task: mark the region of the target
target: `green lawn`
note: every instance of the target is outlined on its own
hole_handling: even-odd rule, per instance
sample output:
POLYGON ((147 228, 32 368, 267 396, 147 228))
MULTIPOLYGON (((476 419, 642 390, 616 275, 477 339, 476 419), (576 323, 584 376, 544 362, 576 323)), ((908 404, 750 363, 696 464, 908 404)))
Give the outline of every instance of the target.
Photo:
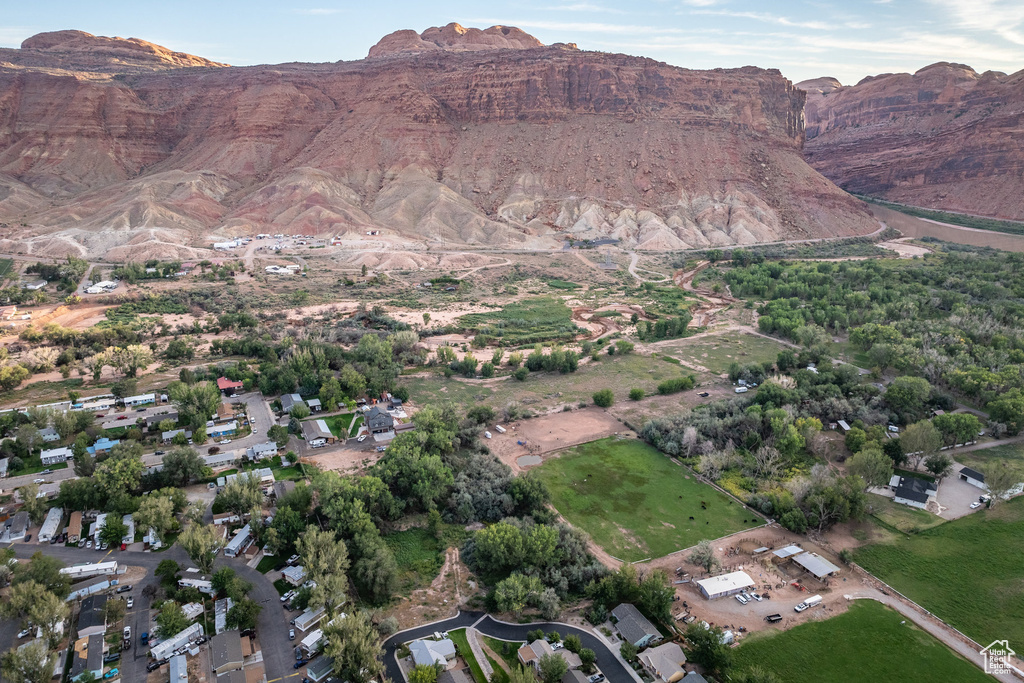
POLYGON ((964 452, 959 450, 953 454, 957 461, 973 468, 986 465, 996 461, 1007 461, 1019 467, 1024 467, 1024 444, 1013 443, 996 446, 991 448, 964 452))
POLYGON ((349 413, 348 414, 334 415, 323 419, 332 433, 337 437, 344 439, 348 438, 349 430, 355 414, 349 413))
POLYGON ((945 519, 926 511, 896 503, 890 499, 870 494, 868 501, 872 509, 871 514, 883 523, 905 533, 915 533, 944 523, 945 519))
POLYGON ((13 266, 13 260, 8 258, 0 259, 0 279, 8 276, 13 266))
POLYGON ((1008 639, 1015 650, 1024 651, 1024 547, 1024 498, 1018 498, 989 510, 981 511, 921 532, 908 538, 898 538, 889 543, 871 545, 857 549, 855 558, 863 567, 983 645, 997 639, 1008 639))
POLYGON ((428 584, 435 578, 444 562, 444 549, 442 542, 438 540, 425 528, 413 528, 393 533, 384 536, 385 541, 394 554, 399 572, 399 594, 406 594, 410 591, 428 584))
POLYGON ((932 683, 936 681, 954 681, 958 683, 991 682, 991 678, 971 663, 961 658, 932 636, 908 622, 897 612, 871 600, 861 600, 851 604, 847 612, 826 620, 806 623, 786 631, 768 631, 750 636, 735 650, 734 671, 740 672, 756 665, 773 672, 785 683, 859 683, 863 681, 898 681, 902 683, 932 683))
POLYGON ((278 564, 280 560, 275 556, 267 555, 262 558, 258 564, 256 570, 262 574, 265 574, 274 569, 278 564))
POLYGON ((733 332, 719 335, 679 340, 674 343, 661 345, 661 351, 676 357, 688 364, 702 366, 716 374, 727 373, 731 363, 736 362, 742 365, 776 360, 779 352, 788 347, 774 340, 751 334, 733 332))
POLYGON ((550 490, 553 504, 568 521, 589 533, 597 543, 614 556, 628 562, 663 555, 691 546, 703 539, 713 539, 761 524, 762 520, 727 496, 704 484, 697 482, 693 475, 644 442, 632 439, 622 440, 612 437, 575 447, 548 461, 535 472, 550 490))
POLYGON ((456 644, 459 654, 467 663, 474 679, 476 683, 489 683, 484 674, 471 649, 464 629, 454 630, 449 632, 450 639, 456 644))
POLYGON ((8 476, 18 476, 39 473, 47 469, 54 470, 67 469, 68 465, 67 462, 49 465, 43 465, 37 456, 25 460, 25 466, 19 469, 9 471, 8 476))
MULTIPOLYGON (((506 641, 484 636, 483 640, 493 651, 500 655, 505 664, 512 670, 521 665, 517 655, 519 648, 526 644, 523 642, 516 642, 506 641), (504 649, 507 645, 509 648, 507 654, 504 649)), ((495 667, 496 672, 498 667, 495 667)))

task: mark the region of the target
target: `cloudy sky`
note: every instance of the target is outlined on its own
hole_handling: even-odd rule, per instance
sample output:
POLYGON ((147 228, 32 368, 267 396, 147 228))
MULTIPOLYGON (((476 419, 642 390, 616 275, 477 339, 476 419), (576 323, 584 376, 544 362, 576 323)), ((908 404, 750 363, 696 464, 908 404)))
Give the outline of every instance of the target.
POLYGON ((428 3, 421 0, 363 2, 336 0, 273 2, 262 0, 85 1, 36 0, 18 3, 7 1, 0 16, 0 46, 17 47, 24 38, 45 31, 74 28, 101 35, 143 38, 178 50, 237 65, 299 61, 324 62, 358 59, 384 34, 403 28, 423 29, 452 21, 479 27, 502 24, 518 26, 545 42, 575 42, 583 49, 643 55, 688 68, 755 66, 778 69, 795 81, 829 74, 850 85, 867 75, 898 71, 913 71, 940 60, 966 63, 978 70, 1016 71, 1024 68, 1024 0, 649 0, 455 1, 428 3))

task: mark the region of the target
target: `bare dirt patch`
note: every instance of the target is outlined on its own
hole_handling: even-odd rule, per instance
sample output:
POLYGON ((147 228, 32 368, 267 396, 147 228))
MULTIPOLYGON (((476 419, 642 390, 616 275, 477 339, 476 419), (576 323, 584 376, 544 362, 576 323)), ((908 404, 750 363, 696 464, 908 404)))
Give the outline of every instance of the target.
POLYGON ((407 597, 403 597, 387 611, 387 616, 394 616, 398 619, 400 628, 404 629, 454 616, 465 602, 480 593, 479 585, 466 565, 462 562, 458 549, 450 547, 446 552, 445 562, 438 575, 428 587, 414 591, 407 597))
POLYGON ((356 449, 343 447, 332 452, 320 453, 313 455, 303 456, 300 461, 315 465, 323 470, 330 470, 345 473, 359 472, 380 460, 380 454, 372 450, 356 449))
POLYGON ((613 415, 602 409, 593 408, 556 413, 537 418, 522 420, 504 425, 507 431, 504 435, 492 430, 493 437, 487 445, 499 458, 517 472, 522 469, 515 460, 524 455, 543 455, 615 434, 629 432, 628 428, 618 421, 613 415), (525 445, 519 445, 518 441, 523 441, 525 445))

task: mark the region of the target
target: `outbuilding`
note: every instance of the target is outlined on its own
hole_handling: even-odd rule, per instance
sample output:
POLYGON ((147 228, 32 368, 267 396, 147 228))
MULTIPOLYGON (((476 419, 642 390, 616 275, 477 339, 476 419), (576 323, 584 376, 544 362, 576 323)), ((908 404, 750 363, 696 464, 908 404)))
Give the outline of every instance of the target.
POLYGON ((48 512, 38 534, 38 541, 41 543, 48 543, 56 535, 60 532, 63 515, 63 510, 59 507, 52 507, 48 512))
POLYGON ((738 593, 755 585, 754 581, 746 572, 737 571, 701 580, 695 582, 704 597, 710 600, 730 596, 738 593))
POLYGON ((793 557, 793 562, 800 566, 820 580, 839 572, 840 568, 818 554, 806 552, 793 557))
POLYGON ((962 467, 958 474, 959 479, 980 489, 987 491, 988 487, 985 483, 985 475, 982 473, 969 467, 962 467))

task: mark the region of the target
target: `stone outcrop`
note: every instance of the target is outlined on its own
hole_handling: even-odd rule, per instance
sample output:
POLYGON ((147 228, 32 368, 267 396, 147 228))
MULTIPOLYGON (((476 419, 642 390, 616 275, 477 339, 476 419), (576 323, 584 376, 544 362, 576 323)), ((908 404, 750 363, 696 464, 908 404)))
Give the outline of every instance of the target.
MULTIPOLYGON (((518 30, 496 27, 482 31, 449 25, 416 36, 433 47, 406 53, 400 45, 418 45, 410 36, 386 37, 378 57, 352 62, 224 68, 206 63, 124 68, 124 75, 74 69, 75 58, 94 65, 101 57, 63 50, 56 66, 0 66, 0 220, 51 239, 98 245, 80 238, 84 231, 105 231, 142 251, 138 241, 180 239, 193 248, 226 236, 273 232, 337 235, 356 240, 375 230, 374 241, 414 247, 428 244, 553 248, 568 235, 579 238, 614 237, 639 248, 676 249, 870 233, 878 226, 862 206, 808 166, 802 158, 804 94, 776 71, 753 68, 690 71, 639 57, 578 51, 567 45, 545 46, 518 30)), ((45 37, 25 41, 35 58, 87 38, 45 37)))
POLYGON ((805 157, 812 166, 845 190, 918 206, 1019 220, 1024 218, 1024 138, 1021 134, 1021 123, 1024 119, 1024 70, 1010 75, 991 71, 979 74, 967 65, 941 62, 913 73, 887 74, 866 78, 855 86, 843 87, 834 79, 816 79, 796 85, 807 92, 805 157))

